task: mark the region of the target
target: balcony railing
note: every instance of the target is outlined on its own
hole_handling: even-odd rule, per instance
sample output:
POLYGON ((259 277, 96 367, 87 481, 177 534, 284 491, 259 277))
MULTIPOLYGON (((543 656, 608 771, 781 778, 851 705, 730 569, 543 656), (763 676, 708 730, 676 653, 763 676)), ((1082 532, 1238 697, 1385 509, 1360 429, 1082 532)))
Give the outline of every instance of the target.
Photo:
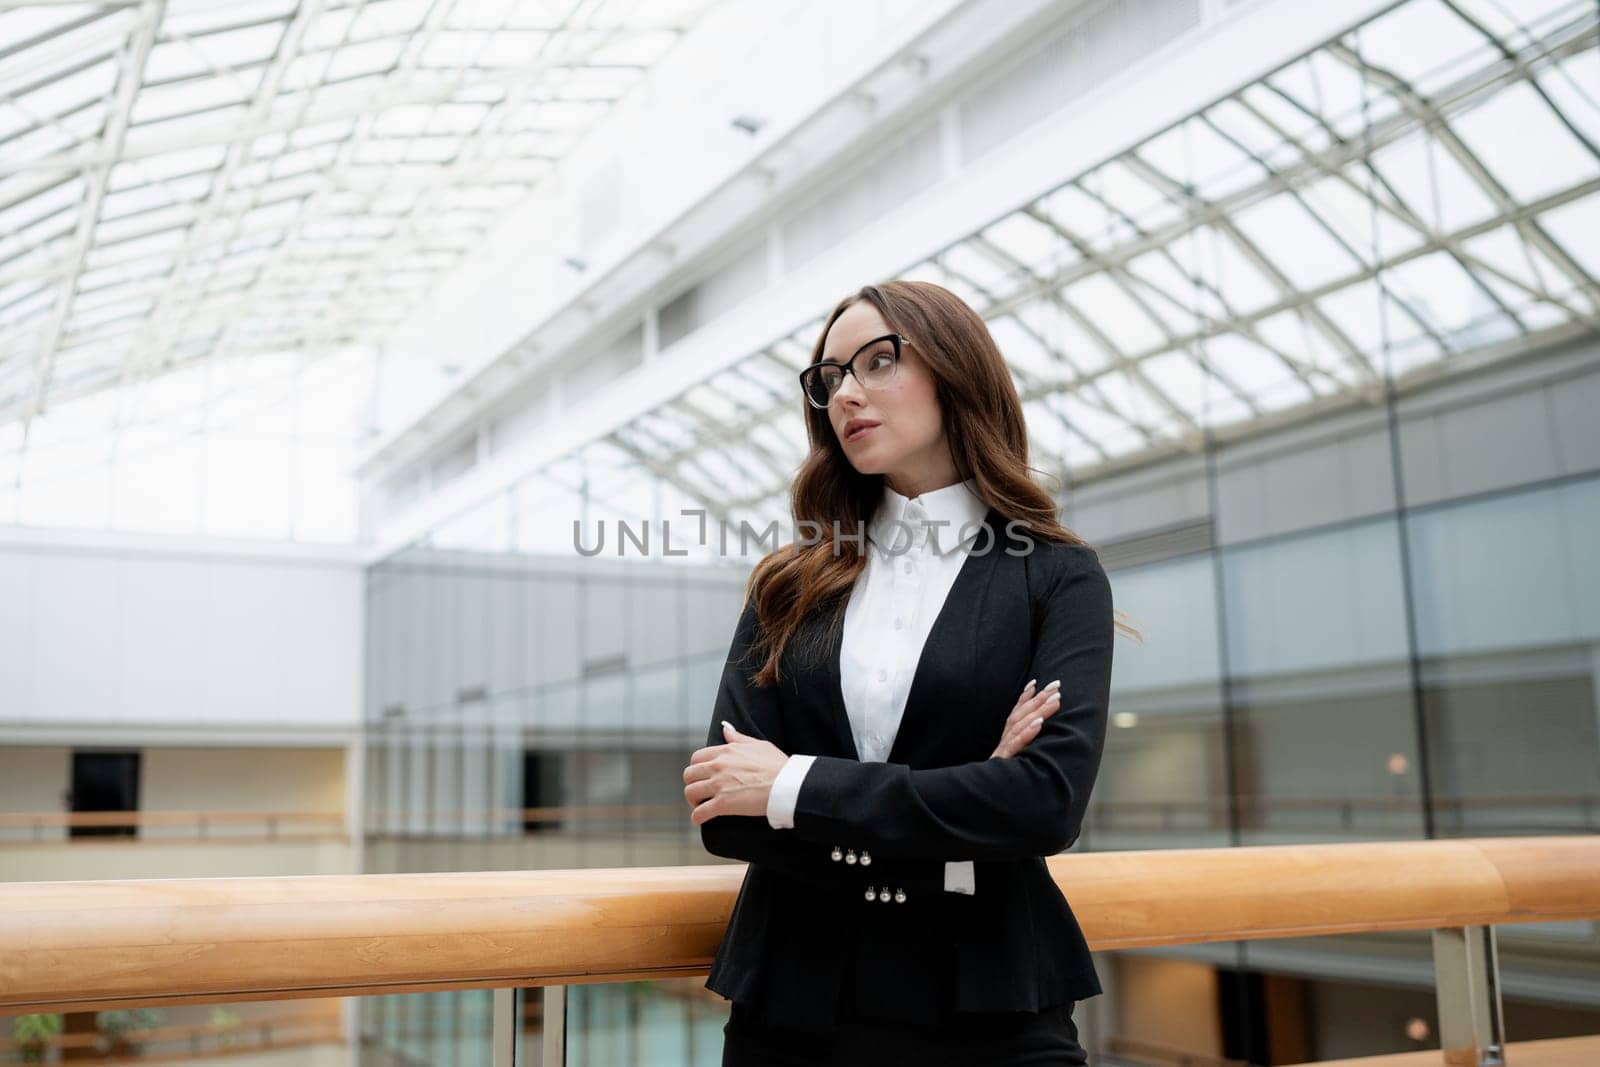
MULTIPOLYGON (((706 975, 743 877, 742 864, 696 866, 464 873, 0 884, 0 912, 10 937, 0 958, 0 1014, 104 1008, 493 988, 495 1067, 509 1067, 515 1054, 515 989, 544 987, 543 1064, 564 1063, 566 985, 706 975)), ((1498 924, 1600 919, 1600 837, 1522 837, 1071 854, 1047 860, 1095 950, 1406 930, 1432 930, 1443 1064, 1503 1063, 1505 1044, 1495 933, 1498 924)))
MULTIPOLYGON (((338 1017, 326 1013, 284 1012, 268 1016, 228 1022, 161 1026, 123 1031, 113 1040, 100 1033, 61 1034, 44 1046, 102 1061, 105 1053, 126 1055, 130 1058, 159 1057, 160 1062, 180 1062, 185 1059, 210 1058, 225 1054, 274 1051, 344 1043, 345 1037, 338 1017)), ((22 1055, 22 1045, 11 1039, 0 1036, 0 1063, 9 1063, 22 1055)))
MULTIPOLYGON (((1322 830, 1347 834, 1392 829, 1410 831, 1422 801, 1417 797, 1294 797, 1243 795, 1233 798, 1208 797, 1165 801, 1107 801, 1091 807, 1085 834, 1130 832, 1174 834, 1225 831, 1235 810, 1242 829, 1291 828, 1299 832, 1322 830)), ((65 840, 92 842, 98 839, 176 841, 302 840, 343 837, 347 829, 341 811, 182 811, 22 812, 0 814, 0 845, 65 840)), ((698 840, 681 802, 666 804, 637 804, 450 809, 413 812, 379 809, 367 816, 368 838, 481 836, 559 831, 583 825, 632 831, 673 832, 698 840)), ((1495 833, 1600 832, 1600 794, 1515 795, 1432 799, 1434 815, 1447 828, 1481 826, 1495 833)))
POLYGON ((33 812, 0 813, 0 844, 32 843, 67 840, 78 842, 149 840, 165 842, 192 840, 231 842, 250 840, 304 840, 342 837, 346 834, 345 819, 342 812, 294 811, 159 810, 155 811, 33 812))

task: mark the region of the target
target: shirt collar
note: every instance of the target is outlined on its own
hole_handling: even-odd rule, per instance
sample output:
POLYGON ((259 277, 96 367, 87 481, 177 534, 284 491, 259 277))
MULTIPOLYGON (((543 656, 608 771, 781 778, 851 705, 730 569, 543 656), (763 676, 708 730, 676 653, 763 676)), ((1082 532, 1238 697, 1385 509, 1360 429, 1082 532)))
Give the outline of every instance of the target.
POLYGON ((975 477, 925 493, 913 498, 907 498, 884 484, 882 501, 869 524, 868 532, 873 543, 887 550, 894 546, 903 546, 908 533, 921 536, 925 523, 948 523, 942 526, 930 525, 926 527, 928 548, 942 557, 962 543, 969 543, 981 535, 980 526, 990 507, 977 494, 975 477), (906 525, 896 526, 895 519, 906 525))

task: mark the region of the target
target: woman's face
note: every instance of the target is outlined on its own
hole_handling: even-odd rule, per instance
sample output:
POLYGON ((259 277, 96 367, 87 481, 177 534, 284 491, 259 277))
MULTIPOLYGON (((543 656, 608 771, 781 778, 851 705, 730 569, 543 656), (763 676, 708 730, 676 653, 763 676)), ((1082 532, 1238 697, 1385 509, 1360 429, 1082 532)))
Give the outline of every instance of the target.
MULTIPOLYGON (((847 374, 826 408, 830 423, 849 461, 860 474, 884 474, 891 487, 909 497, 953 482, 956 470, 945 443, 935 381, 915 346, 916 337, 903 347, 895 378, 884 387, 866 390, 853 374, 847 374), (852 438, 847 431, 853 421, 876 423, 872 428, 852 438)), ((856 301, 835 320, 824 343, 823 359, 843 364, 866 343, 893 331, 870 302, 856 301)), ((864 356, 853 367, 865 370, 866 360, 864 356)))

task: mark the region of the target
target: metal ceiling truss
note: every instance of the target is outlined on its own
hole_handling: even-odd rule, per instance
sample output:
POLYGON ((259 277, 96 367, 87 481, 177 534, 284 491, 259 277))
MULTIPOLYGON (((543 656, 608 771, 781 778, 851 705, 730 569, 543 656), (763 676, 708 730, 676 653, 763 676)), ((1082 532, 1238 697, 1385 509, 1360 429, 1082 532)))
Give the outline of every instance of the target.
MULTIPOLYGON (((1594 55, 1600 30, 1592 3, 1568 3, 1515 41, 1493 32, 1458 0, 1410 0, 1428 18, 1458 18, 1478 36, 1471 63, 1426 92, 1363 54, 1384 26, 1380 16, 1204 109, 902 273, 941 280, 968 298, 989 322, 1008 321, 1042 352, 1046 364, 1011 366, 1038 437, 1048 419, 1058 449, 1036 449, 1052 469, 1079 479, 1124 466, 1139 454, 1194 453, 1218 429, 1239 432, 1334 404, 1380 403, 1392 372, 1388 353, 1363 340, 1326 302, 1353 293, 1381 305, 1432 364, 1462 359, 1464 322, 1450 322, 1391 280, 1401 268, 1441 259, 1452 263, 1505 340, 1479 347, 1507 353, 1525 351, 1542 335, 1565 338, 1574 329, 1600 330, 1600 287, 1545 220, 1551 211, 1600 194, 1600 165, 1542 196, 1519 201, 1453 126, 1498 93, 1528 85, 1582 148, 1600 163, 1591 130, 1600 129, 1600 107, 1582 119, 1566 114, 1540 81, 1559 63, 1594 55), (1414 138, 1448 153, 1493 207, 1488 216, 1451 227, 1434 225, 1392 179, 1382 156, 1414 138), (1295 281, 1297 246, 1249 232, 1242 219, 1268 201, 1295 205, 1345 267, 1313 285, 1295 281), (1109 285, 1139 322, 1113 322, 1105 309, 1080 302, 1074 287, 1090 279, 1109 285), (1516 234, 1529 266, 1521 269, 1471 247, 1474 239, 1503 230, 1516 234), (1051 254, 1041 260, 1007 244, 1005 225, 1025 221, 1050 235, 1051 254), (1337 103, 1322 96, 1329 61, 1359 80, 1359 97, 1337 103), (1223 343, 1245 343, 1276 367, 1282 383, 1272 386, 1267 364, 1232 366, 1215 351, 1223 343), (1233 172, 1220 178, 1191 152, 1203 137, 1232 154, 1233 172), (1248 298, 1222 268, 1207 263, 1239 262, 1258 276, 1263 297, 1248 298), (1367 218, 1340 217, 1326 210, 1324 182, 1368 212, 1367 218), (1113 443, 1078 423, 1089 412, 1127 432, 1113 443), (1155 160, 1175 137, 1192 164, 1186 173, 1155 160), (1381 252, 1376 228, 1381 222, 1407 234, 1406 247, 1381 252), (1124 200, 1129 176, 1157 206, 1140 210, 1124 200), (1095 205, 1102 220, 1065 214, 1056 204, 1095 205), (1078 346, 1064 345, 1048 324, 1070 325, 1078 346), (1191 373, 1170 378, 1170 357, 1189 361, 1191 373), (1290 87, 1302 73, 1318 88, 1311 96, 1290 87), (1147 333, 1155 340, 1133 347, 1122 338, 1147 333), (1257 124, 1249 140, 1238 129, 1239 117, 1257 124), (1557 317, 1534 325, 1531 307, 1557 317), (1559 272, 1554 280, 1537 268, 1542 260, 1559 272), (1293 348, 1282 331, 1274 325, 1293 324, 1293 348)), ((732 370, 694 385, 724 399, 729 413, 718 416, 692 400, 693 390, 662 399, 652 416, 673 423, 680 446, 634 426, 612 434, 644 468, 723 514, 784 501, 801 455, 778 454, 753 439, 753 430, 800 411, 800 392, 789 384, 809 350, 820 319, 761 349, 732 370), (771 403, 759 404, 718 383, 760 367, 771 403), (708 452, 759 490, 730 486, 703 466, 708 452)))
POLYGON ((376 346, 413 305, 415 294, 451 267, 694 22, 709 0, 677 0, 633 7, 611 0, 508 0, 488 8, 459 0, 248 0, 229 10, 148 0, 79 5, 45 0, 0 0, 0 279, 0 422, 20 421, 24 441, 41 412, 104 389, 126 390, 166 370, 244 354, 297 352, 312 360, 344 343, 376 346))

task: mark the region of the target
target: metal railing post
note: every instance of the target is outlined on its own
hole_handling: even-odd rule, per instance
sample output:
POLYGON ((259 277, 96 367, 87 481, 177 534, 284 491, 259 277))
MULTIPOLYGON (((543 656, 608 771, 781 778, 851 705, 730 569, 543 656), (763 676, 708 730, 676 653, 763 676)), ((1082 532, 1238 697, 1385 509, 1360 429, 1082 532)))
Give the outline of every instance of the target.
POLYGON ((1492 926, 1434 928, 1432 935, 1441 1048, 1448 1067, 1494 1067, 1505 1064, 1505 1036, 1495 931, 1492 926))
POLYGON ((566 1067, 566 1020, 567 988, 564 984, 543 986, 543 1009, 542 1054, 540 1067, 566 1067))
POLYGON ((515 1056, 518 1033, 516 1003, 517 990, 514 986, 493 989, 492 1008, 492 1034, 491 1038, 493 1067, 515 1067, 515 1056))

